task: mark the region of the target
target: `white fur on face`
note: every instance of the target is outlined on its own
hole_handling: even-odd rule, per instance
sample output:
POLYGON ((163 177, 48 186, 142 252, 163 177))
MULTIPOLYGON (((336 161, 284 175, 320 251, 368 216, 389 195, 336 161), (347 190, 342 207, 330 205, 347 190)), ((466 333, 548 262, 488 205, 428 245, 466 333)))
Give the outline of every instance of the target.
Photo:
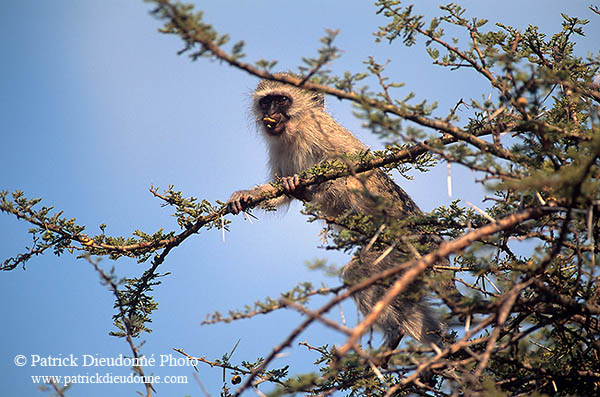
POLYGON ((289 85, 278 82, 268 81, 261 81, 253 95, 253 110, 258 128, 262 133, 268 145, 270 168, 273 176, 291 176, 311 167, 324 160, 331 159, 342 153, 349 153, 364 150, 365 146, 349 132, 339 125, 330 115, 323 111, 322 102, 317 100, 317 94, 289 85), (281 135, 273 136, 267 132, 262 122, 264 115, 259 105, 259 99, 269 95, 279 95, 286 96, 291 99, 292 103, 287 113, 290 118, 286 123, 285 131, 281 135))

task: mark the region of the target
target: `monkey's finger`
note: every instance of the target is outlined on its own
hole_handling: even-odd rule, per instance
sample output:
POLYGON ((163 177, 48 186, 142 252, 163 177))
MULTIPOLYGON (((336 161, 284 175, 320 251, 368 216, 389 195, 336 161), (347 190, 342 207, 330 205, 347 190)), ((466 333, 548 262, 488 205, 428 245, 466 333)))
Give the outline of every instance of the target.
POLYGON ((231 202, 231 206, 232 212, 236 215, 240 213, 243 209, 243 206, 241 202, 242 198, 237 198, 231 202))
POLYGON ((251 199, 251 196, 246 195, 246 196, 239 197, 241 198, 237 201, 238 207, 238 212, 242 212, 243 211, 247 208, 249 203, 251 199))
POLYGON ((242 197, 240 199, 236 201, 236 205, 237 211, 238 213, 243 211, 245 209, 245 205, 244 204, 245 199, 246 198, 242 197))
POLYGON ((290 192, 293 190, 293 185, 290 184, 290 179, 289 177, 286 177, 282 178, 282 184, 284 188, 285 191, 289 193, 290 192))
POLYGON ((293 177, 293 188, 294 190, 299 186, 300 182, 300 180, 299 175, 295 174, 293 177))

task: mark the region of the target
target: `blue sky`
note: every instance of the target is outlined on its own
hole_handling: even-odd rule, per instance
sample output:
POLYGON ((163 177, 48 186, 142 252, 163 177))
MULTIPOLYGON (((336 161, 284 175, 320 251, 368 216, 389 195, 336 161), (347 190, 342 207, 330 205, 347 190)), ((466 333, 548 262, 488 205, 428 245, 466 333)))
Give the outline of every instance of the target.
MULTIPOLYGON (((256 78, 204 58, 196 62, 175 54, 182 47, 178 39, 157 33, 160 23, 149 14, 150 6, 140 1, 38 1, 4 2, 0 20, 1 53, 0 72, 0 189, 24 190, 28 197, 43 197, 45 205, 53 205, 86 226, 88 234, 96 234, 104 222, 110 235, 130 235, 136 228, 148 232, 178 229, 173 217, 148 191, 148 187, 174 185, 188 196, 225 201, 233 191, 267 181, 264 148, 248 117, 248 96, 257 82, 256 78)), ((238 339, 242 339, 232 361, 251 360, 264 355, 300 322, 300 316, 286 311, 225 325, 199 326, 206 314, 236 308, 292 288, 299 280, 338 285, 339 281, 305 269, 304 261, 322 257, 341 266, 349 257, 317 249, 319 225, 307 223, 294 204, 285 215, 262 215, 253 225, 236 216, 224 244, 219 231, 201 232, 172 252, 161 270, 172 272, 155 291, 159 306, 141 352, 156 356, 172 354, 172 347, 183 347, 188 353, 214 359, 231 350, 238 339)), ((199 3, 207 21, 214 24, 217 30, 247 42, 248 60, 279 59, 279 70, 295 69, 303 56, 313 56, 326 27, 341 30, 336 44, 345 54, 330 67, 336 72, 364 70, 363 60, 371 56, 382 62, 390 58, 389 74, 406 84, 397 97, 413 90, 419 99, 437 100, 442 114, 461 98, 480 98, 490 93, 483 80, 467 71, 448 72, 432 65, 420 42, 414 47, 374 43, 373 33, 384 21, 369 1, 310 1, 297 2, 227 1, 199 3)), ((6 395, 40 395, 29 375, 61 375, 106 372, 128 374, 127 368, 62 368, 16 367, 13 356, 87 354, 111 357, 129 353, 126 342, 107 335, 112 330, 113 298, 88 263, 68 255, 57 257, 48 255, 30 260, 25 271, 20 268, 0 275, 0 315, 4 320, 0 356, 0 368, 4 381, 2 389, 6 395)), ((461 1, 470 15, 502 22, 521 29, 533 23, 549 34, 560 29, 560 12, 592 20, 578 46, 578 54, 597 50, 593 43, 600 35, 598 18, 587 9, 588 2, 512 1, 461 1)), ((444 165, 427 174, 415 174, 413 181, 398 180, 425 211, 451 202, 446 193, 446 169, 444 165)), ((0 215, 0 259, 15 255, 29 244, 28 225, 4 214, 0 215)), ((188 375, 189 385, 156 385, 160 395, 204 395, 192 376, 193 370, 185 367, 155 367, 155 375, 188 375)), ((361 128, 349 103, 328 98, 327 107, 337 120, 374 147, 382 145, 361 128)), ((455 170, 454 197, 480 204, 483 193, 470 173, 455 170)), ((97 396, 131 394, 140 386, 104 385, 74 385, 70 395, 97 396)), ((274 365, 292 363, 298 371, 309 371, 316 355, 298 346, 274 365)), ((298 339, 316 345, 341 342, 339 334, 314 326, 298 339)), ((220 393, 222 371, 200 365, 199 378, 212 396, 220 393)), ((105 259, 100 264, 122 276, 140 274, 145 267, 125 258, 115 263, 105 259)), ((437 2, 416 5, 416 10, 429 16, 437 15, 437 2)), ((346 304, 343 311, 351 324, 357 318, 354 306, 346 304)))

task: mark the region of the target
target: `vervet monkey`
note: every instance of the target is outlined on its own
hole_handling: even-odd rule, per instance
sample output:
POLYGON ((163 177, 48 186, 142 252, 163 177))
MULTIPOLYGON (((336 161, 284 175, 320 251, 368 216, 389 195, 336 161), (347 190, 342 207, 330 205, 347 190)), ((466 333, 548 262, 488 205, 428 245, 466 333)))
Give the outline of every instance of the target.
MULTIPOLYGON (((366 146, 332 118, 324 109, 324 98, 322 94, 309 91, 284 83, 267 80, 262 80, 252 95, 252 112, 267 143, 270 170, 273 178, 280 178, 285 190, 289 195, 318 206, 322 213, 331 217, 336 217, 344 213, 366 214, 381 219, 389 225, 395 220, 422 213, 407 193, 382 171, 378 169, 329 181, 303 189, 298 188, 299 180, 298 173, 323 161, 339 158, 341 154, 349 154, 367 150, 366 146)), ((405 332, 424 344, 439 342, 443 327, 428 308, 423 297, 424 282, 415 283, 382 312, 375 325, 384 332, 386 346, 395 350, 405 332)), ((381 259, 382 251, 373 248, 365 252, 359 252, 343 270, 344 282, 353 284, 401 263, 415 255, 408 249, 398 249, 381 259)), ((355 294, 354 298, 361 312, 366 316, 383 296, 390 284, 379 283, 355 294)), ((258 186, 252 189, 235 192, 227 202, 234 215, 243 210, 250 197, 260 197, 261 192, 258 186)), ((438 237, 420 235, 419 244, 429 244, 432 251, 439 243, 438 237)), ((274 205, 283 204, 290 197, 279 197, 274 205)))

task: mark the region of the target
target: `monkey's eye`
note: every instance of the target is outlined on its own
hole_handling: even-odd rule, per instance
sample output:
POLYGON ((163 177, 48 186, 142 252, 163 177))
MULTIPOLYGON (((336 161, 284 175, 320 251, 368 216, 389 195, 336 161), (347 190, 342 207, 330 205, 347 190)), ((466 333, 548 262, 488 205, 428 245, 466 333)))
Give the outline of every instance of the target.
POLYGON ((268 96, 266 96, 259 99, 259 106, 264 109, 268 107, 273 99, 268 96))
POLYGON ((267 111, 273 106, 279 110, 277 111, 283 111, 290 106, 292 101, 288 96, 282 95, 268 95, 259 99, 258 103, 260 107, 263 111, 267 111))

